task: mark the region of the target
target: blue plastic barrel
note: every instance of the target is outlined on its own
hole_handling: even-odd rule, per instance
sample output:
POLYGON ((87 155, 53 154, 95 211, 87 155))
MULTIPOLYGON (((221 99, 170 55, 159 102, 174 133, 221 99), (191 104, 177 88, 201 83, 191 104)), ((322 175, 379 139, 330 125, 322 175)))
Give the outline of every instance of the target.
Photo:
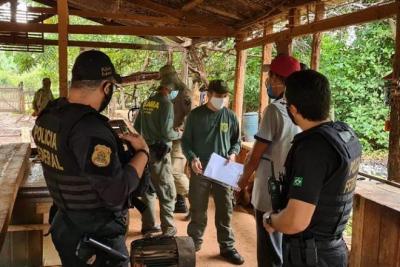
POLYGON ((244 141, 249 142, 253 142, 254 140, 254 135, 257 133, 258 129, 258 113, 256 112, 247 112, 249 113, 244 113, 243 118, 243 129, 244 141))

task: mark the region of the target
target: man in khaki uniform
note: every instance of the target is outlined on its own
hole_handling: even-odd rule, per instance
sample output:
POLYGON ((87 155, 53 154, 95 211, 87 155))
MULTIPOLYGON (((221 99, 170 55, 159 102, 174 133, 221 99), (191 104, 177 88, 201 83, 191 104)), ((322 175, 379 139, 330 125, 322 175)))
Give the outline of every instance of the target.
MULTIPOLYGON (((191 102, 192 95, 192 91, 180 80, 176 71, 172 65, 166 65, 160 69, 161 81, 167 83, 174 84, 175 90, 171 92, 171 101, 173 102, 174 112, 174 129, 184 129, 184 122, 187 115, 191 110, 192 100, 191 102)), ((185 173, 186 158, 184 157, 181 146, 181 139, 173 140, 171 153, 173 172, 174 180, 177 193, 177 198, 175 206, 175 213, 187 213, 187 208, 185 198, 188 194, 189 188, 189 180, 185 173)))
POLYGON ((244 263, 244 259, 234 247, 235 242, 233 232, 231 228, 231 221, 233 210, 233 188, 215 182, 202 175, 212 154, 215 153, 225 158, 229 161, 235 161, 236 156, 240 151, 240 139, 239 122, 234 112, 226 108, 227 98, 229 90, 225 81, 221 80, 214 80, 209 83, 207 95, 209 99, 207 103, 194 109, 188 116, 182 140, 182 147, 185 155, 191 164, 192 172, 190 182, 189 195, 191 218, 187 231, 188 235, 192 237, 194 242, 196 251, 200 251, 203 240, 203 236, 207 223, 207 213, 209 197, 212 194, 215 204, 215 225, 217 229, 217 237, 220 248, 220 255, 230 262, 239 265, 244 263))
POLYGON ((141 133, 150 147, 152 158, 150 163, 151 179, 157 193, 146 193, 142 200, 148 206, 142 215, 142 233, 145 234, 160 230, 156 224, 155 205, 157 196, 160 202, 160 213, 161 229, 164 235, 173 237, 176 233, 176 229, 173 218, 174 207, 175 205, 176 192, 172 170, 170 150, 172 145, 172 141, 181 138, 181 132, 174 130, 173 126, 174 116, 173 105, 170 99, 171 91, 175 90, 175 85, 169 81, 162 80, 155 94, 149 97, 141 106, 138 116, 135 121, 134 127, 137 132, 141 133), (160 159, 154 155, 162 151, 166 153, 160 153, 160 159))
POLYGON ((47 77, 42 80, 42 88, 35 92, 34 99, 32 103, 32 106, 34 111, 31 116, 38 116, 38 115, 46 106, 49 101, 54 100, 54 98, 50 88, 51 86, 51 80, 47 77))

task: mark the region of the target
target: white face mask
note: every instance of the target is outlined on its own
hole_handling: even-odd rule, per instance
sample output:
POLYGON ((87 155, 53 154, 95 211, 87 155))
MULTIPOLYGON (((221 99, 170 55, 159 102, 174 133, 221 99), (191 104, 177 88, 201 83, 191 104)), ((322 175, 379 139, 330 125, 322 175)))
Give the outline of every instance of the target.
POLYGON ((211 97, 210 101, 212 105, 215 109, 220 110, 225 106, 225 98, 211 97))

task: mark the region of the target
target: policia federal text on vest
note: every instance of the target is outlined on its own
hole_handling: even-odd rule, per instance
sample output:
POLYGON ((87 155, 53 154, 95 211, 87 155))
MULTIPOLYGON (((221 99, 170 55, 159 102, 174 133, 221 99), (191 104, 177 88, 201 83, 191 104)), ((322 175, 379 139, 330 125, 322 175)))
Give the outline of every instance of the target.
POLYGON ((310 138, 314 138, 320 135, 334 150, 338 156, 338 167, 330 177, 326 177, 324 181, 323 187, 331 187, 337 184, 341 191, 336 193, 321 193, 314 213, 311 222, 306 230, 298 234, 292 235, 284 235, 283 243, 284 257, 284 266, 336 266, 334 262, 329 263, 330 254, 330 249, 336 249, 336 253, 342 250, 341 256, 347 257, 347 252, 342 238, 342 234, 349 219, 352 207, 353 196, 356 184, 357 175, 361 157, 361 146, 353 130, 343 122, 325 123, 308 133, 299 134, 294 140, 293 145, 288 155, 286 163, 286 176, 284 180, 283 190, 283 194, 286 198, 283 206, 287 205, 289 191, 289 187, 299 185, 302 183, 301 177, 294 177, 292 162, 295 156, 299 157, 299 154, 296 155, 296 149, 301 143, 310 138))

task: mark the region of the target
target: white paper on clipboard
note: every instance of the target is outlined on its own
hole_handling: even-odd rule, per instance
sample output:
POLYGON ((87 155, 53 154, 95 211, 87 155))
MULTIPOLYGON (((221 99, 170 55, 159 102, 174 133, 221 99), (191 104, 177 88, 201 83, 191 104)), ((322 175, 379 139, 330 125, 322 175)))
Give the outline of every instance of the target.
POLYGON ((238 182, 240 177, 243 173, 243 164, 232 162, 226 163, 227 159, 215 153, 213 153, 207 165, 203 175, 210 179, 215 181, 232 187, 238 190, 238 182))

